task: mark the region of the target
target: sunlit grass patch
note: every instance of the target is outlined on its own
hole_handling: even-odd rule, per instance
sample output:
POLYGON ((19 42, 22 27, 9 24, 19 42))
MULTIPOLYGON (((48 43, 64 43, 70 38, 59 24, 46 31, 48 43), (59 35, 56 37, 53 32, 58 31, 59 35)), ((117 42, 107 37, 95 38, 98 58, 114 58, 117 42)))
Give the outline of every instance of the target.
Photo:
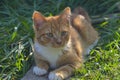
POLYGON ((115 80, 119 80, 120 78, 120 70, 119 72, 120 68, 120 28, 119 23, 120 25, 119 21, 120 21, 118 18, 116 21, 111 20, 114 22, 108 21, 108 24, 104 25, 100 24, 99 31, 101 37, 98 44, 95 49, 92 50, 89 57, 88 58, 85 62, 83 68, 79 70, 76 71, 76 73, 75 78, 71 78, 74 80, 74 79, 87 80, 107 80, 105 79, 112 80, 110 79, 115 80))

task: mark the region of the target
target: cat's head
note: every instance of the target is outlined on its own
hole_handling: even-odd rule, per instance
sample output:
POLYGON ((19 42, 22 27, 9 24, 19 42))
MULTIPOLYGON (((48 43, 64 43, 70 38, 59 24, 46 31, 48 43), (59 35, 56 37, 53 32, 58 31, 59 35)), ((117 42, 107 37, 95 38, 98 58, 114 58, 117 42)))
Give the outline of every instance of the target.
POLYGON ((43 16, 40 12, 35 11, 33 14, 33 15, 32 19, 33 17, 34 27, 33 25, 35 33, 35 38, 39 43, 40 44, 44 46, 48 46, 50 47, 57 48, 64 47, 68 42, 70 38, 70 19, 71 11, 69 7, 65 8, 63 12, 60 14, 56 16, 47 17, 43 16))

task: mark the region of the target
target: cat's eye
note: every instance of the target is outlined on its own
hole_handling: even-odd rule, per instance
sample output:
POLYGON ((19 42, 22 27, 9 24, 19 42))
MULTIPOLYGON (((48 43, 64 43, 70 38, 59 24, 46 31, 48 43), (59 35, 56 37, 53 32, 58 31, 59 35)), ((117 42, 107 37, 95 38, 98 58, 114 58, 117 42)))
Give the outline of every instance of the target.
POLYGON ((53 34, 51 33, 47 33, 45 34, 49 37, 53 37, 53 34))
POLYGON ((61 34, 61 36, 64 36, 68 33, 66 31, 62 31, 61 34))

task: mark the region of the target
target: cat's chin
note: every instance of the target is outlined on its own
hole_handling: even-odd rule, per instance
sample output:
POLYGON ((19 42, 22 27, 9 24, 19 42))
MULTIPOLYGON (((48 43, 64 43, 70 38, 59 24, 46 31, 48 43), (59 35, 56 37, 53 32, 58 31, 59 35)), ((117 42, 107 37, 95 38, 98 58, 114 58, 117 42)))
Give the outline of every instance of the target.
POLYGON ((58 46, 56 47, 52 47, 55 48, 65 48, 62 46, 58 46))
POLYGON ((65 47, 63 46, 50 46, 48 47, 55 48, 61 48, 61 49, 65 47))
POLYGON ((38 44, 44 47, 51 48, 55 48, 58 49, 56 48, 63 49, 65 45, 58 45, 46 44, 42 44, 38 42, 38 44))
POLYGON ((65 45, 56 45, 48 44, 44 46, 47 46, 45 47, 54 48, 64 48, 65 45))

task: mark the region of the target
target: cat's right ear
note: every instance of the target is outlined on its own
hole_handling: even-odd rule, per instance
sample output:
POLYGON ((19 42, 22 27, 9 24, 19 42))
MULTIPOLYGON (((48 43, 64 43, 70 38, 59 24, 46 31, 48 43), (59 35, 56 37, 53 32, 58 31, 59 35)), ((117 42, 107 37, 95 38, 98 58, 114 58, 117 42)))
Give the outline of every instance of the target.
POLYGON ((34 23, 34 27, 38 30, 45 21, 46 21, 44 16, 39 12, 38 11, 34 11, 32 18, 34 23))

